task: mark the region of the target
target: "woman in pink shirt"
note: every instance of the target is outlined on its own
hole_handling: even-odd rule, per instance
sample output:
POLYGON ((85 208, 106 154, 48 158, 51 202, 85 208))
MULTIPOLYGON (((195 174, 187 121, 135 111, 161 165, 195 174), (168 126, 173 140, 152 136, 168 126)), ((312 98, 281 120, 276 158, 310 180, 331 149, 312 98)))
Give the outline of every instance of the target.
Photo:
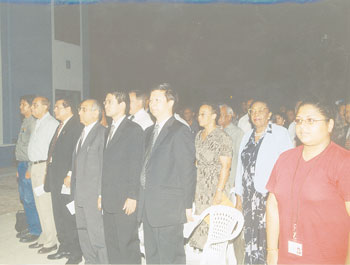
POLYGON ((317 101, 302 102, 298 109, 296 117, 296 133, 303 145, 282 154, 276 163, 266 187, 269 192, 266 214, 267 222, 267 264, 349 264, 350 260, 350 160, 350 152, 330 141, 331 134, 334 124, 330 108, 317 101))

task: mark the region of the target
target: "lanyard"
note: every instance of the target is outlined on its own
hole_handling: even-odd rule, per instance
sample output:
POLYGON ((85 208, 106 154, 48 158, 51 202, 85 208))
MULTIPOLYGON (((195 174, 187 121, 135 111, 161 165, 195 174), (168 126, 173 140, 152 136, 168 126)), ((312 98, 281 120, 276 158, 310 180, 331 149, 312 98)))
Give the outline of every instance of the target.
POLYGON ((300 162, 302 158, 302 155, 303 151, 302 151, 298 159, 296 167, 293 176, 291 190, 291 194, 290 198, 292 203, 292 235, 293 240, 297 240, 297 226, 299 217, 300 203, 300 195, 306 181, 311 174, 310 174, 315 167, 316 164, 322 155, 323 152, 320 153, 313 163, 314 165, 311 165, 309 170, 308 170, 304 179, 303 179, 301 184, 299 188, 296 192, 296 204, 293 203, 294 202, 295 184, 295 180, 297 172, 299 168, 300 162))

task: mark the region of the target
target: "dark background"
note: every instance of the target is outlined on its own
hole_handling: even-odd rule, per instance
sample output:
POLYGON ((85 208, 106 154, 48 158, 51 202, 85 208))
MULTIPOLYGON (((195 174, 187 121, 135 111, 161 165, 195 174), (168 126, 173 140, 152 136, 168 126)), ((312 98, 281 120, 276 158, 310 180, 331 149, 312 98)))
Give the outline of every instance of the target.
POLYGON ((329 0, 303 4, 289 3, 270 5, 229 4, 225 3, 207 4, 135 3, 108 3, 92 4, 88 8, 91 96, 102 100, 107 92, 116 89, 148 89, 162 82, 168 82, 178 90, 182 104, 198 105, 202 101, 209 100, 228 101, 236 106, 240 100, 250 96, 269 98, 275 106, 285 103, 293 106, 297 99, 310 92, 327 98, 332 101, 344 97, 349 92, 350 16, 350 0, 329 0))

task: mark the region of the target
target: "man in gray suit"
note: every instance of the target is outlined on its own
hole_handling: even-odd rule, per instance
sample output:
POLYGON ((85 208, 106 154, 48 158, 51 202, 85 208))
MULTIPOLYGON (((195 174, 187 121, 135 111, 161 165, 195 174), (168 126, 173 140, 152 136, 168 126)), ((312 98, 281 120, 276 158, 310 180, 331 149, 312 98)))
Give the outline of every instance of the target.
POLYGON ((86 264, 104 264, 108 263, 107 252, 105 242, 101 209, 101 185, 103 152, 105 140, 105 128, 99 123, 102 113, 102 109, 99 103, 95 100, 90 99, 82 102, 79 109, 80 121, 85 126, 77 143, 73 156, 72 187, 72 191, 74 195, 76 220, 80 244, 86 264))

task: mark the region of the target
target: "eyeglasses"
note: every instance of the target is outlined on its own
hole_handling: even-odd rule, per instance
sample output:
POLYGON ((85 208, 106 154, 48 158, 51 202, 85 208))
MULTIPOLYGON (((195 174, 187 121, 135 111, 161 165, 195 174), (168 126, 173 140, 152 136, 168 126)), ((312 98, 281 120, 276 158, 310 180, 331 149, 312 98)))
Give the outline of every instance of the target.
POLYGON ((302 119, 296 118, 298 119, 295 119, 296 126, 297 125, 302 125, 304 123, 307 125, 311 126, 315 123, 321 121, 329 121, 329 119, 321 119, 317 120, 312 118, 302 119))
POLYGON ((248 109, 248 114, 251 115, 260 114, 264 113, 267 108, 265 108, 258 110, 248 109))
POLYGON ((95 110, 91 108, 90 109, 85 107, 79 107, 78 109, 79 113, 80 111, 84 112, 93 111, 95 110))

